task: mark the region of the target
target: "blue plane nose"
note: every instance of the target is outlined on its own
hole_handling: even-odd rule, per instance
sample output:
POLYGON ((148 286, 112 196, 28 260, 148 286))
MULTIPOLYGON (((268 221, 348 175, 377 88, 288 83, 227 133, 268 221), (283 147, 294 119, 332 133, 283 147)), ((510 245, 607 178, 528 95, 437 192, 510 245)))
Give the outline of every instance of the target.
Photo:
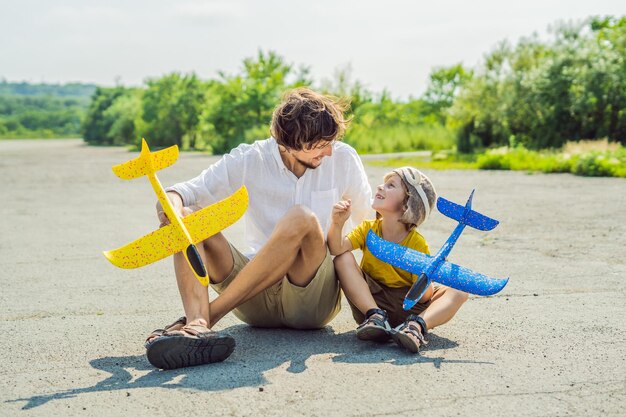
POLYGON ((407 311, 411 309, 417 302, 417 300, 413 300, 407 299, 405 298, 403 302, 403 310, 407 311))

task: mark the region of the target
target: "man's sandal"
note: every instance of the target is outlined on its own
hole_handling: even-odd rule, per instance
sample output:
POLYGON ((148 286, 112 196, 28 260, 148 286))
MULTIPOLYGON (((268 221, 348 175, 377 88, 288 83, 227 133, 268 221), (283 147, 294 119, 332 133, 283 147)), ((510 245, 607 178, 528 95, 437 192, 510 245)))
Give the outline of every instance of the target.
POLYGON ((213 331, 202 325, 187 324, 179 330, 167 331, 147 346, 147 357, 149 362, 157 368, 166 370, 207 364, 222 361, 229 357, 235 348, 235 341, 233 337, 225 333, 220 333, 213 331))
POLYGON ((424 320, 420 316, 412 314, 404 322, 395 328, 392 334, 393 340, 401 347, 403 347, 413 353, 418 353, 421 346, 428 344, 427 334, 428 336, 427 326, 424 320), (415 325, 416 322, 418 326, 415 325))
POLYGON ((153 342, 159 337, 168 331, 173 330, 179 330, 186 325, 186 318, 187 317, 183 316, 173 323, 164 327, 163 329, 156 329, 151 332, 146 339, 144 346, 146 347, 153 342))
POLYGON ((390 339, 391 328, 388 321, 388 316, 385 310, 376 308, 366 311, 365 320, 357 327, 356 336, 361 340, 384 342, 390 339))

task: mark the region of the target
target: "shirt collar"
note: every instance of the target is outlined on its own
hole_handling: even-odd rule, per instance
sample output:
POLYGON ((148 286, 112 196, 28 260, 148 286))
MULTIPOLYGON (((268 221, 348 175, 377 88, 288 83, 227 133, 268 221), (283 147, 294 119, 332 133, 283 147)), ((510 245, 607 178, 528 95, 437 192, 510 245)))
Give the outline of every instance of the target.
POLYGON ((285 165, 280 154, 279 147, 279 146, 275 138, 271 137, 269 138, 271 149, 271 151, 278 165, 282 170, 287 171, 288 171, 288 169, 285 165))

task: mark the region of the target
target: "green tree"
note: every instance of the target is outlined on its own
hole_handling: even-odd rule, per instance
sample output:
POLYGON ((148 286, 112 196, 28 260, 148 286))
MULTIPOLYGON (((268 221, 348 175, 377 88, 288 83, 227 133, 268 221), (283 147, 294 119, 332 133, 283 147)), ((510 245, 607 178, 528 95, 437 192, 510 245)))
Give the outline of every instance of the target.
POLYGON ((107 109, 103 112, 103 116, 109 128, 106 136, 110 144, 119 146, 137 143, 139 138, 138 129, 138 124, 141 117, 141 100, 143 89, 127 89, 124 94, 117 97, 107 109))
POLYGON ((97 87, 94 93, 84 121, 82 129, 83 133, 83 137, 86 142, 93 145, 111 145, 112 143, 108 134, 113 123, 113 119, 105 117, 105 113, 117 98, 123 95, 126 90, 122 87, 107 88, 101 87, 97 87))
POLYGON ((265 53, 260 50, 255 58, 248 58, 244 60, 242 74, 234 75, 227 75, 220 72, 220 79, 213 83, 209 89, 207 110, 204 115, 204 120, 211 125, 215 134, 210 143, 215 153, 224 153, 243 142, 249 142, 269 136, 269 126, 273 111, 285 90, 309 83, 307 70, 302 68, 298 71, 294 71, 292 66, 284 61, 282 57, 273 52, 265 53), (289 78, 294 78, 290 83, 289 78))
MULTIPOLYGON (((350 112, 356 114, 361 106, 368 104, 373 102, 375 98, 373 93, 368 90, 359 80, 353 80, 352 67, 348 64, 335 70, 334 74, 332 79, 323 80, 321 84, 320 89, 324 94, 328 94, 345 100, 349 100, 350 104, 350 112)), ((388 92, 382 92, 381 97, 388 97, 388 92)))
POLYGON ((472 71, 465 69, 460 63, 449 67, 442 67, 434 69, 429 76, 429 81, 428 86, 422 98, 424 102, 428 107, 428 111, 436 115, 441 123, 445 125, 446 117, 446 112, 453 104, 456 97, 460 90, 472 77, 472 71))
MULTIPOLYGON (((181 75, 176 72, 157 79, 147 80, 147 88, 142 97, 142 119, 144 123, 141 132, 152 146, 159 147, 164 147, 176 144, 182 148, 188 148, 195 149, 199 125, 199 119, 205 100, 206 84, 198 79, 195 74, 181 75)), ((139 136, 136 143, 139 143, 139 136)))
POLYGON ((558 148, 567 140, 608 138, 624 142, 626 138, 626 64, 623 58, 626 53, 626 19, 609 18, 597 18, 577 24, 562 24, 555 27, 553 40, 544 43, 535 38, 522 39, 514 49, 504 44, 488 55, 476 74, 461 90, 451 109, 451 125, 458 129, 458 149, 469 151, 476 147, 522 144, 530 148, 558 148))

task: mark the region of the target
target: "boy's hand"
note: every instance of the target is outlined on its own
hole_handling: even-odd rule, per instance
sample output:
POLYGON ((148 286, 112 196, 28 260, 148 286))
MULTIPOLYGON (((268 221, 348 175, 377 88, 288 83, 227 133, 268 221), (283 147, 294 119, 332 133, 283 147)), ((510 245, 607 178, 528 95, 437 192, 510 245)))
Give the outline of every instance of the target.
POLYGON ((332 215, 332 222, 335 224, 339 224, 343 225, 351 215, 351 200, 349 199, 340 201, 333 206, 332 215))

